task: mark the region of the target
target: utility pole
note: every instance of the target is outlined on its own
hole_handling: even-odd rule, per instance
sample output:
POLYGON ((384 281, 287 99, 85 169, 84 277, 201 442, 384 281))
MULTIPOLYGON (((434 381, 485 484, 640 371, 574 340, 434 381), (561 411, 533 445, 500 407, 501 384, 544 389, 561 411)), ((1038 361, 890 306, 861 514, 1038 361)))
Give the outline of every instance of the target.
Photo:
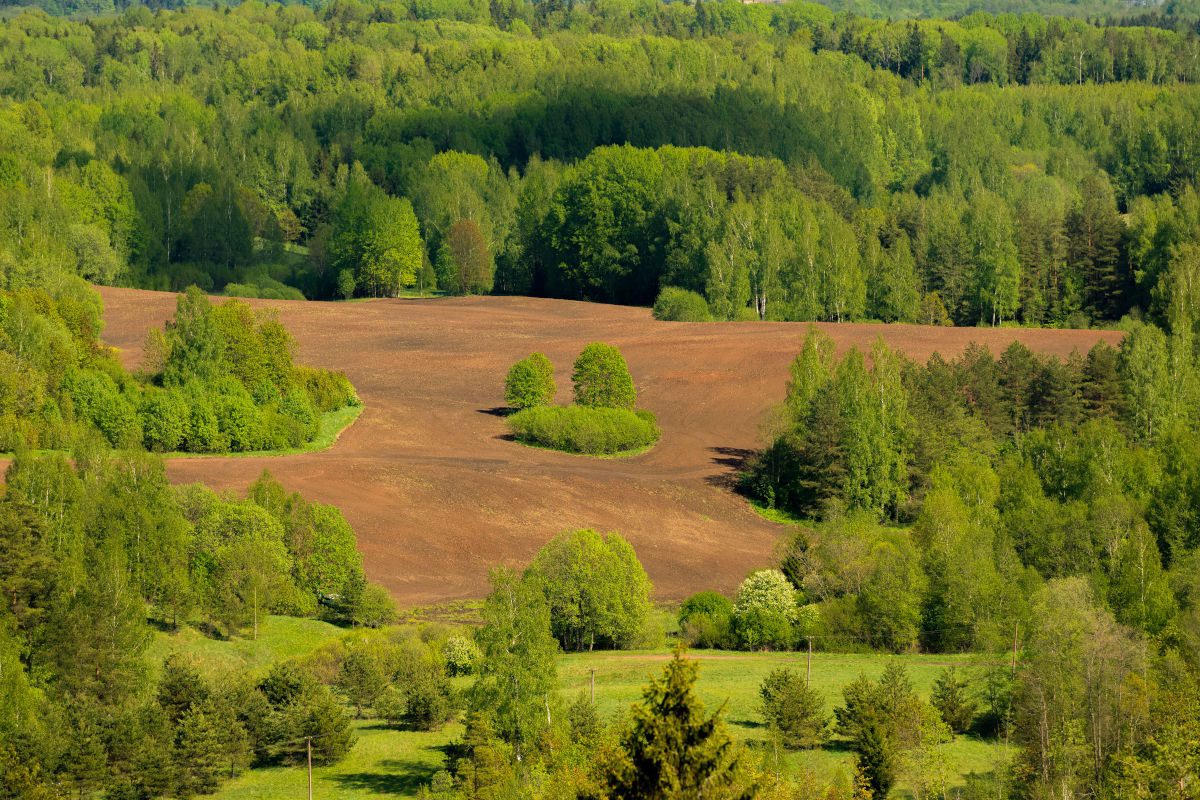
POLYGON ((594 706, 595 702, 595 668, 590 668, 591 680, 591 702, 594 706))
POLYGON ((1018 635, 1019 627, 1019 620, 1014 622, 1014 636, 1011 673, 1012 677, 1015 680, 1015 674, 1017 658, 1018 635))
POLYGON ((807 656, 807 664, 806 687, 810 686, 811 682, 811 669, 812 647, 812 637, 810 634, 807 638, 808 651, 807 656))
POLYGON ((312 779, 312 762, 311 741, 311 737, 306 737, 307 762, 308 784, 308 796, 309 800, 312 800, 313 796, 312 779))

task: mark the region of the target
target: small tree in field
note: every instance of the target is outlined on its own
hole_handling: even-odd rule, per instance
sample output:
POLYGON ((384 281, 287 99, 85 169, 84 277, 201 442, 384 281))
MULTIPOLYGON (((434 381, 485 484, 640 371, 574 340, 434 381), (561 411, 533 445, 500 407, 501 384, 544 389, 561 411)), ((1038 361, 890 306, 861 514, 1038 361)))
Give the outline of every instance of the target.
POLYGON ((783 666, 772 671, 760 686, 759 693, 762 700, 764 715, 769 725, 779 732, 783 745, 789 749, 810 748, 824 743, 828 737, 828 717, 824 711, 824 703, 820 694, 809 687, 803 676, 783 666))
POLYGON ((616 347, 598 342, 587 345, 575 362, 573 376, 575 404, 583 406, 632 409, 636 400, 636 392, 624 358, 616 347))
POLYGON ((975 714, 976 704, 970 697, 966 681, 959 678, 954 667, 952 666, 944 669, 934 683, 931 698, 932 705, 936 708, 945 722, 954 734, 964 733, 970 726, 975 714))
POLYGON ((535 353, 515 363, 510 369, 505 381, 505 401, 510 407, 523 408, 548 405, 553 402, 557 390, 553 378, 553 365, 543 353, 535 353))

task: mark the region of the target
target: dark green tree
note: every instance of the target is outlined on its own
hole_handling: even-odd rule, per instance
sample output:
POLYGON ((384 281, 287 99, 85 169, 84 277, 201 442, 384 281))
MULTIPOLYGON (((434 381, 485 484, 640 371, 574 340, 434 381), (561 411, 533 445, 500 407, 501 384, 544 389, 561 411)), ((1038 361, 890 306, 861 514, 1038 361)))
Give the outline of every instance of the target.
POLYGON ((930 701, 954 734, 960 734, 968 730, 974 718, 976 707, 975 701, 970 697, 968 683, 960 678, 953 666, 944 669, 935 680, 931 694, 930 701))
POLYGON ((653 679, 643 691, 643 699, 631 708, 632 722, 621 738, 621 746, 604 767, 600 797, 642 800, 694 797, 725 798, 749 798, 755 796, 755 787, 744 765, 741 750, 726 731, 721 708, 709 717, 693 691, 698 672, 698 662, 684 658, 680 647, 665 668, 661 677, 653 679))
POLYGON ((764 716, 773 730, 777 731, 784 746, 793 749, 814 747, 823 744, 828 738, 828 717, 824 710, 824 701, 820 694, 809 687, 801 675, 784 666, 772 671, 758 688, 764 716))

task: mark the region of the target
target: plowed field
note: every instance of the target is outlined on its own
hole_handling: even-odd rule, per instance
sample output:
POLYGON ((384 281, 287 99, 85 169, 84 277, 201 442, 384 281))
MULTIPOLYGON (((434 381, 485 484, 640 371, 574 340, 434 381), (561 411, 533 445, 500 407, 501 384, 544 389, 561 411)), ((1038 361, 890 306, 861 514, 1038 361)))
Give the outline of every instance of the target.
MULTIPOLYGON (((758 516, 726 486, 734 464, 758 443, 763 412, 783 397, 788 368, 807 326, 787 323, 662 323, 644 309, 540 299, 490 297, 341 303, 248 301, 257 306, 274 306, 299 343, 299 361, 345 371, 360 392, 366 410, 329 451, 273 458, 194 458, 173 460, 168 467, 173 482, 202 481, 216 488, 244 488, 264 468, 311 500, 338 505, 357 532, 369 575, 387 586, 403 606, 485 595, 490 565, 523 565, 554 533, 577 526, 619 531, 632 542, 662 598, 680 598, 705 587, 731 591, 749 570, 768 563, 782 529, 758 516), (582 347, 593 340, 616 344, 625 355, 639 391, 639 404, 657 413, 664 437, 653 450, 633 458, 600 460, 524 447, 505 438, 502 382, 509 364, 532 351, 543 351, 556 363, 560 403, 569 401, 570 365, 582 347)), ((936 349, 949 358, 975 340, 997 352, 1015 337, 1035 350, 1066 356, 1075 348, 1085 351, 1101 336, 1115 343, 1120 334, 1098 332, 832 324, 823 326, 843 349, 856 345, 866 349, 877 335, 922 361, 936 349)), ((173 294, 104 288, 106 342, 122 349, 127 366, 138 363, 146 328, 161 324, 174 310, 173 294)))

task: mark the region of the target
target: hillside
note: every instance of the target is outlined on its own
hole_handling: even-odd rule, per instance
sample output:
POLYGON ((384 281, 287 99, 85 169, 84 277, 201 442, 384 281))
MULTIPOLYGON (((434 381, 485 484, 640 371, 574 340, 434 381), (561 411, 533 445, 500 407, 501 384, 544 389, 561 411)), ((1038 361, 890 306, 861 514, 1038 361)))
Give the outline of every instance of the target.
MULTIPOLYGON (((172 461, 168 473, 177 482, 202 481, 216 488, 241 488, 267 467, 287 486, 316 501, 338 505, 357 531, 369 576, 389 587, 400 604, 422 604, 486 594, 487 569, 496 563, 523 564, 556 532, 576 526, 620 531, 635 547, 662 599, 676 599, 702 588, 733 589, 747 571, 768 562, 782 528, 762 519, 725 486, 741 454, 759 444, 759 425, 765 410, 783 396, 787 370, 807 326, 788 323, 661 323, 645 309, 540 299, 491 297, 485 298, 321 303, 248 301, 280 308, 281 319, 299 340, 299 361, 346 371, 366 405, 362 416, 329 451, 273 458, 192 458, 172 461), (618 345, 626 356, 644 406, 657 414, 665 434, 654 450, 631 459, 598 460, 523 447, 506 440, 501 416, 503 375, 510 363, 536 349, 555 361, 560 403, 568 399, 571 362, 584 344, 598 339, 618 345)), ((1089 331, 824 324, 841 348, 867 347, 877 335, 921 360, 936 350, 949 357, 975 340, 997 351, 1016 338, 1035 350, 1065 356, 1102 338, 1117 342, 1119 333, 1089 331)), ((127 366, 138 363, 146 328, 162 323, 174 309, 174 294, 103 287, 107 342, 121 349, 127 366)))

